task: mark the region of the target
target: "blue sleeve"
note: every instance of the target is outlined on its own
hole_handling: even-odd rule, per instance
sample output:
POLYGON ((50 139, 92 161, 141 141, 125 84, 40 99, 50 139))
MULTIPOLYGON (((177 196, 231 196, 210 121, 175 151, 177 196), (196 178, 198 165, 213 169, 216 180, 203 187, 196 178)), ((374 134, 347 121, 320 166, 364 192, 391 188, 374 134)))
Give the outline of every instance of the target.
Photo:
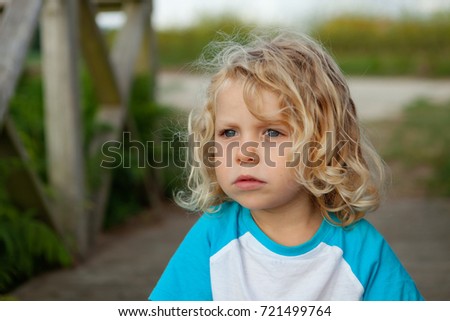
POLYGON ((208 235, 209 220, 203 215, 196 223, 189 232, 171 259, 156 286, 153 290, 149 297, 150 300, 159 301, 180 301, 187 300, 192 301, 201 300, 203 301, 212 300, 209 260, 210 256, 210 241, 208 235))
POLYGON ((374 251, 379 251, 378 257, 379 257, 378 261, 374 264, 371 275, 366 285, 363 300, 378 301, 419 301, 424 300, 417 288, 414 282, 405 269, 391 248, 385 240, 381 238, 378 248, 374 248, 374 251))
POLYGON ((364 288, 363 300, 378 301, 417 301, 423 299, 414 282, 389 245, 379 232, 366 220, 362 220, 356 224, 355 228, 348 232, 352 236, 348 239, 350 243, 344 251, 344 257, 349 264, 364 288), (349 246, 353 249, 348 250, 349 246))

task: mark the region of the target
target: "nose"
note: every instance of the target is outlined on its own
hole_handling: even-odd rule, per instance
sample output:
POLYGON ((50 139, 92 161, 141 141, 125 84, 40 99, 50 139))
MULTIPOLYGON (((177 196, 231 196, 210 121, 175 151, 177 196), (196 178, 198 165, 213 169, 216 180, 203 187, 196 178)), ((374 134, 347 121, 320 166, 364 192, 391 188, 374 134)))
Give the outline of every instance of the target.
POLYGON ((259 163, 260 159, 258 151, 259 144, 257 142, 253 141, 251 142, 246 142, 239 146, 238 150, 236 154, 236 159, 238 163, 242 166, 253 166, 259 163))

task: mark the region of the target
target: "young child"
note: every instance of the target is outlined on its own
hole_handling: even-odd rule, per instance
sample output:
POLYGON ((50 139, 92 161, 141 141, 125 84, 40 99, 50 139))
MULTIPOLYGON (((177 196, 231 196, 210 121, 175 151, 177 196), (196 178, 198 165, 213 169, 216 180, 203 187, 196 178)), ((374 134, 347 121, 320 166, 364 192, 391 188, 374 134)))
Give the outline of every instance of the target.
POLYGON ((189 193, 178 194, 178 202, 189 210, 205 212, 187 235, 172 258, 149 299, 158 300, 423 300, 414 283, 382 236, 363 217, 366 212, 375 210, 379 203, 384 177, 383 162, 361 134, 354 104, 344 77, 332 58, 314 41, 305 36, 281 32, 273 36, 254 36, 245 46, 228 41, 209 65, 216 67, 207 92, 207 101, 201 110, 192 112, 189 122, 189 129, 194 145, 188 185, 189 193))

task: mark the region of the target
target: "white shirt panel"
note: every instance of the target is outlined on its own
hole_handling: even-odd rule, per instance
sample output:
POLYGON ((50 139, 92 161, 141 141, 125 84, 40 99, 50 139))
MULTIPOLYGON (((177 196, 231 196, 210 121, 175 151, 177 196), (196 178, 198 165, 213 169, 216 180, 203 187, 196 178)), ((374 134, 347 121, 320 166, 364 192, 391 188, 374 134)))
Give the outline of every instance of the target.
POLYGON ((307 301, 324 300, 361 300, 364 289, 352 271, 348 263, 343 259, 342 250, 338 247, 321 243, 314 249, 302 255, 294 256, 285 256, 277 254, 267 249, 251 233, 245 233, 241 237, 230 242, 217 253, 210 258, 212 295, 214 300, 269 300, 274 297, 280 300, 303 300, 307 301))

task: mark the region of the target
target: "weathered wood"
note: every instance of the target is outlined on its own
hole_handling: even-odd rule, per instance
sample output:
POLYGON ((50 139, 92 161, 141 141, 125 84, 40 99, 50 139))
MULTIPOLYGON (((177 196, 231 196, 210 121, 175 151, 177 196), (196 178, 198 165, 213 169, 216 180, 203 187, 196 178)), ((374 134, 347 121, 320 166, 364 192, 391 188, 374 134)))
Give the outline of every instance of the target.
POLYGON ((152 101, 155 97, 155 92, 157 84, 157 75, 159 66, 158 65, 157 40, 152 21, 153 11, 153 1, 149 2, 150 9, 145 22, 146 26, 144 30, 143 38, 137 63, 136 73, 141 74, 147 74, 149 77, 149 97, 152 101))
POLYGON ((6 186, 9 194, 12 200, 16 205, 25 210, 32 209, 35 215, 50 226, 62 237, 63 233, 59 219, 52 207, 44 190, 44 185, 34 171, 29 163, 29 159, 11 119, 6 115, 3 130, 0 134, 0 158, 3 160, 11 159, 20 161, 20 167, 13 167, 6 178, 6 186))
POLYGON ((61 217, 62 227, 65 233, 66 239, 75 255, 82 257, 86 255, 88 247, 88 226, 85 200, 85 179, 84 160, 82 144, 81 111, 79 101, 78 66, 78 9, 77 0, 44 0, 41 23, 41 34, 43 58, 43 73, 45 84, 45 122, 49 179, 50 185, 55 195, 55 204, 61 217))
MULTIPOLYGON (((141 0, 93 0, 99 11, 121 11, 123 7, 123 3, 126 2, 138 2, 143 1, 141 0)), ((144 1, 146 1, 146 0, 142 0, 144 1)))
POLYGON ((155 30, 153 26, 153 15, 154 5, 153 0, 150 3, 150 13, 148 19, 148 26, 147 31, 148 29, 149 49, 149 58, 148 56, 149 66, 150 86, 149 90, 150 94, 150 100, 154 100, 156 96, 156 89, 158 85, 157 82, 157 76, 159 71, 157 41, 157 36, 155 30))
POLYGON ((124 103, 128 103, 129 93, 132 82, 132 78, 136 59, 138 55, 143 35, 144 30, 147 26, 147 18, 150 13, 150 1, 146 0, 141 3, 131 2, 126 2, 124 5, 124 10, 127 16, 126 23, 120 31, 112 51, 112 61, 115 68, 121 94, 124 103))
POLYGON ((30 1, 28 0, 15 0, 8 4, 7 9, 2 15, 0 27, 0 126, 7 112, 9 101, 13 93, 22 70, 27 51, 37 25, 40 11, 42 4, 41 0, 30 1))
MULTIPOLYGON (((127 14, 127 22, 119 34, 110 59, 102 35, 95 22, 95 9, 89 0, 17 0, 9 2, 2 15, 0 30, 0 128, 4 127, 0 143, 0 156, 15 155, 27 164, 26 155, 12 123, 8 118, 3 127, 1 124, 7 112, 7 106, 22 68, 27 50, 37 24, 39 13, 42 6, 41 26, 42 56, 45 105, 45 123, 49 180, 53 198, 51 204, 43 191, 42 183, 28 165, 19 171, 14 172, 14 180, 10 181, 9 188, 18 203, 48 214, 42 216, 63 236, 75 255, 82 257, 86 255, 89 244, 89 231, 97 233, 101 227, 109 193, 111 178, 110 173, 101 174, 101 187, 94 193, 93 202, 89 203, 85 187, 85 177, 78 81, 78 36, 80 31, 86 60, 97 90, 100 106, 97 116, 97 121, 110 126, 110 131, 94 139, 91 148, 92 154, 100 151, 101 144, 108 140, 117 139, 124 126, 124 122, 134 123, 127 113, 127 108, 134 68, 143 36, 149 26, 148 20, 151 14, 152 6, 151 0, 130 0, 119 1, 127 14), (93 212, 102 214, 89 217, 88 205, 93 205, 93 212), (21 193, 26 188, 28 193, 21 193), (92 224, 88 224, 88 220, 92 220, 92 224)), ((145 183, 150 199, 158 194, 154 189, 157 185, 147 179, 145 183)), ((0 4, 6 0, 0 0, 0 4)))
POLYGON ((80 39, 84 58, 89 69, 95 86, 97 95, 102 104, 113 106, 121 106, 121 101, 120 94, 113 68, 111 64, 107 47, 103 36, 95 21, 96 12, 94 7, 89 0, 79 0, 80 10, 79 17, 80 39))
POLYGON ((97 152, 105 141, 117 138, 117 136, 122 128, 126 112, 119 88, 114 67, 111 63, 107 48, 102 34, 95 21, 95 9, 92 5, 89 0, 82 0, 80 3, 80 14, 79 19, 80 35, 84 58, 93 79, 94 85, 100 105, 96 117, 96 122, 107 125, 110 129, 107 133, 102 133, 97 137, 95 137, 90 149, 91 154, 97 152))

